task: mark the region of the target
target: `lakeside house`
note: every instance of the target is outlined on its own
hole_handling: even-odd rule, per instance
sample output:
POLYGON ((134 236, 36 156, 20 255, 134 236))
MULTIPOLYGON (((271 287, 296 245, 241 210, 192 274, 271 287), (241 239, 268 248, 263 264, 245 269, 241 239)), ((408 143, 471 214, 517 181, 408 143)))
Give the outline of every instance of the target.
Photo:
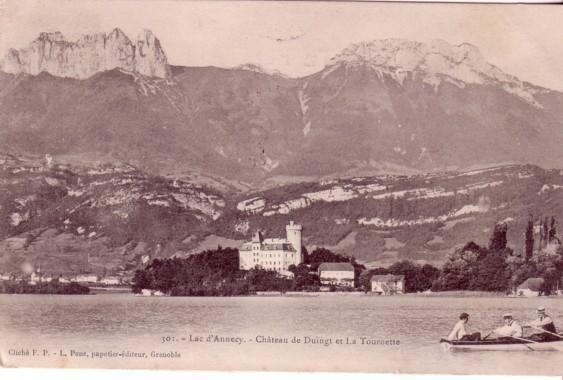
POLYGON ((29 284, 34 285, 41 282, 50 282, 52 279, 52 277, 41 273, 42 272, 37 271, 32 273, 31 274, 29 278, 29 284))
POLYGON ((41 273, 39 272, 32 272, 29 278, 29 283, 31 284, 35 284, 41 281, 41 273))
POLYGON ((119 277, 115 276, 108 276, 100 279, 99 282, 100 283, 104 285, 119 285, 121 284, 121 280, 119 277))
POLYGON ((373 275, 370 280, 371 287, 371 291, 377 294, 384 295, 404 294, 405 275, 396 275, 388 274, 386 275, 373 275))
POLYGON ((249 270, 257 267, 268 270, 272 270, 285 275, 292 275, 288 270, 289 266, 293 265, 297 266, 304 261, 302 249, 302 226, 291 221, 286 227, 286 238, 264 238, 261 232, 257 231, 254 235, 251 241, 244 243, 239 250, 239 268, 242 270, 249 270))
POLYGON ((544 282, 543 278, 536 277, 536 278, 532 277, 527 279, 517 287, 516 294, 517 296, 530 297, 539 296, 540 294, 541 288, 544 282))
POLYGON ((74 282, 83 283, 94 283, 98 282, 98 276, 94 274, 80 274, 75 277, 76 278, 71 279, 71 283, 73 280, 74 282))
POLYGON ((73 282, 84 284, 94 284, 108 286, 117 286, 130 284, 132 278, 125 275, 112 275, 103 277, 99 277, 95 274, 81 274, 70 277, 61 275, 53 276, 45 274, 36 271, 28 275, 16 274, 11 273, 11 274, 6 273, 0 274, 0 281, 24 281, 31 285, 36 285, 40 283, 48 283, 55 280, 62 284, 69 284, 73 282))
POLYGON ((355 274, 353 265, 349 263, 343 262, 337 263, 329 262, 321 263, 318 268, 318 274, 322 285, 330 285, 352 287, 354 286, 355 274))

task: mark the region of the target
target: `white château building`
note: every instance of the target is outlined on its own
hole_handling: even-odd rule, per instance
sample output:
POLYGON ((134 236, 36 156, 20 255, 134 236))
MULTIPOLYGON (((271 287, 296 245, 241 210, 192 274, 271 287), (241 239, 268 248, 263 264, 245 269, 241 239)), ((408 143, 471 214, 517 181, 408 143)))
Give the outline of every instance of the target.
POLYGON ((251 241, 243 244, 239 251, 239 265, 240 269, 247 270, 257 267, 268 270, 274 270, 281 273, 285 273, 290 265, 298 265, 303 262, 302 241, 302 226, 290 221, 290 224, 286 226, 286 238, 274 238, 264 239, 261 232, 256 232, 251 241))

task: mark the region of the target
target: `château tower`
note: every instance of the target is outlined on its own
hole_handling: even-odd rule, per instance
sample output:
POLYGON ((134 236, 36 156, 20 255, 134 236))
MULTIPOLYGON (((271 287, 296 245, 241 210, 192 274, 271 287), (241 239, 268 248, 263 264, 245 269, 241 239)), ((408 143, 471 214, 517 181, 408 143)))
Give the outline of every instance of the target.
POLYGON ((293 221, 290 221, 289 225, 286 225, 286 229, 287 239, 292 245, 297 252, 297 256, 296 265, 304 261, 302 254, 302 226, 294 223, 293 221))

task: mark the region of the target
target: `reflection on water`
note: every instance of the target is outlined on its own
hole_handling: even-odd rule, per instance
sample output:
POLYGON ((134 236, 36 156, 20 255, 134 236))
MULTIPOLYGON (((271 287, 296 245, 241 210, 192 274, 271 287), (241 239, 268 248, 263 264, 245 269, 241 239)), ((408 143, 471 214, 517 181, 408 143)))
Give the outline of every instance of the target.
MULTIPOLYGON (((469 330, 486 332, 502 323, 501 315, 510 310, 518 321, 532 319, 536 308, 541 303, 558 323, 563 324, 563 302, 554 298, 519 299, 509 298, 455 298, 410 296, 388 297, 357 296, 303 297, 166 298, 136 297, 129 294, 106 294, 89 296, 0 295, 0 348, 4 356, 9 348, 40 348, 109 351, 138 350, 165 352, 176 351, 181 353, 182 359, 134 360, 126 362, 109 358, 103 365, 99 361, 70 358, 61 364, 68 366, 153 367, 208 369, 334 370, 351 371, 443 373, 563 374, 563 353, 529 352, 445 353, 438 344, 440 338, 446 336, 462 310, 470 314, 469 330), (210 334, 224 338, 243 338, 246 342, 205 343, 210 334), (361 344, 360 337, 372 340, 398 340, 400 344, 385 345, 361 344), (204 338, 204 342, 189 342, 190 335, 204 338), (261 342, 281 339, 283 343, 256 343, 257 336, 261 342), (290 344, 294 337, 311 343, 290 344), (162 343, 163 337, 171 337, 177 341, 162 343)), ((38 359, 19 358, 24 365, 38 365, 38 359)))

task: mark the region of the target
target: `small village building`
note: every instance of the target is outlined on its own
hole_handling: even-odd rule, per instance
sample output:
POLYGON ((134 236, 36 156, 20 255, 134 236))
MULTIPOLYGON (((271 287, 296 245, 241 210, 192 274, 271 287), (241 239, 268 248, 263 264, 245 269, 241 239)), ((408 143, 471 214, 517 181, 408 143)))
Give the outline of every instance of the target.
POLYGON ((79 275, 78 275, 73 279, 75 282, 82 283, 94 283, 98 281, 98 276, 94 274, 81 274, 79 275))
POLYGON ((10 274, 0 274, 0 280, 2 280, 6 281, 10 280, 11 277, 10 274))
POLYGON ((371 291, 377 294, 384 295, 388 295, 403 294, 404 292, 405 279, 404 275, 396 275, 388 274, 386 275, 373 275, 370 280, 371 286, 371 291))
POLYGON ((256 232, 251 241, 243 244, 239 251, 239 268, 243 270, 249 270, 257 267, 268 270, 273 270, 282 274, 288 274, 287 268, 292 265, 296 266, 304 262, 302 250, 302 226, 290 221, 290 224, 286 226, 286 238, 264 238, 260 231, 256 232))
POLYGON ((35 285, 41 282, 48 282, 52 279, 51 278, 50 276, 42 275, 41 272, 37 271, 32 273, 31 274, 29 280, 29 284, 34 285, 35 285))
POLYGON ((540 295, 541 288, 544 282, 544 279, 539 277, 535 278, 533 277, 528 279, 518 286, 516 291, 516 295, 526 297, 531 297, 540 295))
POLYGON ((40 273, 36 272, 31 273, 29 283, 29 284, 34 285, 40 281, 40 273))
POLYGON ((108 277, 104 277, 98 281, 102 284, 107 285, 117 285, 121 284, 121 281, 119 277, 115 276, 106 276, 108 277))
POLYGON ((353 265, 349 263, 345 262, 339 263, 321 263, 318 268, 318 274, 322 285, 328 285, 354 287, 355 274, 353 265))
POLYGON ((42 273, 40 264, 37 269, 30 274, 28 282, 32 285, 35 285, 42 282, 49 282, 52 280, 52 276, 47 275, 43 273, 42 273))

